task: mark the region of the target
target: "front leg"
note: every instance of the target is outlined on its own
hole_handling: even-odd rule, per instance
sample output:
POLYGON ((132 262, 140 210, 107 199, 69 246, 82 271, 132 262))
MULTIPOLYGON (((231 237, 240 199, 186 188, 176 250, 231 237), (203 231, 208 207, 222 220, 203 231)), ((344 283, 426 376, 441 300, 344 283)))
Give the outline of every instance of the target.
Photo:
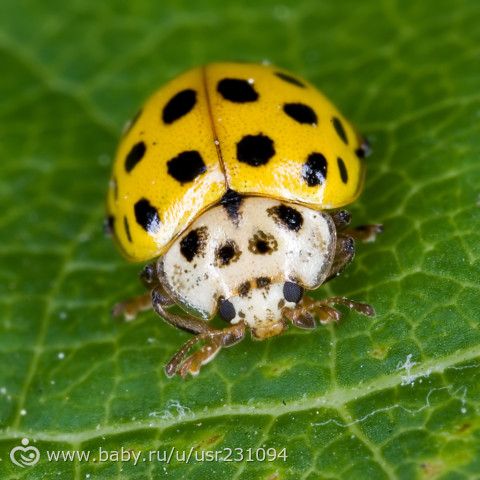
POLYGON ((210 326, 206 321, 187 314, 179 315, 173 313, 165 309, 169 297, 164 296, 161 290, 157 286, 152 292, 152 304, 154 309, 158 315, 171 325, 187 332, 195 334, 195 336, 185 343, 166 365, 165 370, 167 376, 170 377, 177 373, 184 378, 187 374, 196 375, 199 373, 201 366, 207 363, 213 359, 222 347, 228 347, 238 342, 244 338, 246 328, 243 322, 228 327, 223 329, 217 329, 210 326), (186 358, 185 357, 192 348, 200 342, 204 342, 201 348, 186 358))
POLYGON ((185 343, 180 349, 165 366, 165 371, 168 377, 170 377, 177 373, 184 379, 188 373, 194 376, 198 375, 201 367, 210 361, 215 357, 222 347, 226 347, 234 345, 243 339, 246 331, 246 326, 243 322, 221 329, 215 329, 211 328, 206 332, 197 335, 185 343), (203 346, 184 360, 184 358, 194 345, 205 340, 205 342, 203 346))
POLYGON ((134 320, 140 312, 148 310, 152 308, 152 301, 151 297, 153 288, 156 288, 162 291, 163 303, 164 306, 169 306, 174 304, 174 301, 168 297, 167 293, 162 289, 158 282, 158 277, 156 274, 156 263, 155 262, 145 266, 139 276, 142 283, 149 291, 141 295, 135 296, 118 303, 112 308, 112 316, 117 317, 123 315, 126 321, 134 320))

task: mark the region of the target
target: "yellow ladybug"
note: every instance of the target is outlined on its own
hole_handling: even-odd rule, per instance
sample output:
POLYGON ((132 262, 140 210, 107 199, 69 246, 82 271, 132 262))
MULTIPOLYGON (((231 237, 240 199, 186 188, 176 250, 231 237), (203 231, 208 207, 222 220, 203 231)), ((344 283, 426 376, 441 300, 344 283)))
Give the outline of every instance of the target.
POLYGON ((343 304, 366 315, 375 314, 371 306, 338 297, 315 301, 303 293, 305 289, 312 290, 341 272, 354 256, 354 238, 371 241, 381 229, 380 224, 348 229, 350 215, 339 208, 354 201, 361 192, 364 178, 364 158, 369 152, 368 144, 325 96, 309 83, 273 66, 239 63, 217 63, 193 69, 181 75, 153 94, 126 128, 115 158, 108 196, 107 225, 125 256, 132 261, 153 261, 144 268, 141 277, 149 293, 115 305, 114 314, 133 318, 139 310, 151 307, 171 325, 195 334, 166 365, 167 376, 195 374, 224 347, 237 343, 250 329, 253 338, 262 339, 284 332, 289 322, 301 328, 315 328, 317 319, 322 323, 340 319, 340 313, 332 305, 343 304), (222 329, 213 328, 208 322, 217 312, 229 325, 222 329), (173 314, 167 307, 177 304, 185 311, 182 315, 173 314), (199 342, 202 346, 188 356, 190 349, 199 342))

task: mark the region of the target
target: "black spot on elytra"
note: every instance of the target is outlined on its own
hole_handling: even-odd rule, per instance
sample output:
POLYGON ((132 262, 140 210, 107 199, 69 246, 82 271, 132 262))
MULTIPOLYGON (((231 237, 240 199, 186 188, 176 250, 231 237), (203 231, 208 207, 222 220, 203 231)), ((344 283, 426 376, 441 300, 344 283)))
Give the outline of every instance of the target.
POLYGON ((240 205, 242 201, 242 196, 233 190, 228 189, 221 199, 220 203, 225 209, 230 219, 234 221, 234 222, 238 222, 240 205))
POLYGON ((156 231, 160 225, 160 218, 157 210, 147 199, 143 198, 136 202, 134 206, 134 210, 135 218, 138 224, 147 232, 152 233, 156 231))
POLYGON ((165 124, 170 124, 174 122, 191 111, 195 105, 196 101, 196 91, 191 89, 186 89, 179 92, 171 98, 168 102, 164 107, 162 113, 162 119, 165 124))
POLYGON ((228 240, 218 248, 215 253, 216 263, 219 267, 228 265, 232 262, 237 261, 241 253, 238 248, 236 244, 233 240, 228 240))
POLYGON ((281 204, 267 210, 268 214, 273 216, 274 220, 278 223, 293 231, 298 232, 303 224, 303 217, 301 213, 297 210, 291 207, 281 204))
POLYGON ((306 85, 296 78, 288 74, 281 72, 275 72, 275 75, 279 78, 291 84, 304 88, 306 87, 306 85))
POLYGON ((273 235, 264 233, 263 231, 257 231, 251 239, 249 239, 249 244, 248 248, 251 253, 263 255, 266 254, 270 254, 278 249, 278 243, 273 235))
POLYGON ((275 155, 274 144, 272 139, 262 134, 256 135, 245 135, 237 144, 237 159, 241 162, 245 163, 251 166, 259 166, 264 165, 275 155))
POLYGON ((332 117, 332 123, 335 130, 337 134, 341 139, 344 143, 348 145, 348 140, 346 132, 344 128, 343 124, 340 119, 336 117, 332 117))
POLYGON ((221 94, 223 98, 232 102, 239 103, 253 102, 257 100, 259 95, 251 84, 247 80, 241 79, 224 78, 217 83, 217 91, 221 94))
POLYGON ((301 300, 304 292, 303 288, 299 285, 295 283, 291 282, 285 282, 283 289, 283 293, 284 297, 288 302, 292 302, 297 303, 301 300))
POLYGON ((271 281, 269 277, 258 277, 256 280, 256 287, 259 288, 264 288, 270 285, 271 281))
POLYGON ((146 144, 142 141, 135 144, 131 149, 127 155, 125 161, 125 168, 126 172, 131 172, 136 165, 138 164, 145 154, 146 150, 146 144))
POLYGON ((131 234, 130 231, 129 224, 128 220, 126 216, 124 216, 123 220, 125 233, 127 238, 129 242, 132 242, 131 234))
POLYGON ((219 308, 219 313, 223 320, 230 321, 234 319, 236 315, 236 313, 234 305, 228 300, 224 299, 220 301, 219 308))
POLYGON ((302 177, 306 182, 310 186, 317 186, 323 184, 326 178, 327 174, 327 161, 325 157, 320 153, 313 152, 309 155, 305 163, 302 168, 302 177))
POLYGON ((184 151, 172 159, 167 162, 167 166, 168 174, 181 183, 185 183, 193 181, 197 177, 206 171, 206 166, 199 152, 195 150, 190 151, 184 151))
POLYGON ((251 286, 249 281, 246 281, 239 286, 238 290, 238 294, 240 297, 244 297, 247 296, 250 290, 251 286))
POLYGON ((338 157, 337 160, 339 170, 341 179, 344 184, 346 184, 348 181, 348 172, 344 162, 342 158, 338 157))
POLYGON ((284 112, 291 118, 297 122, 303 124, 316 125, 318 121, 317 115, 313 109, 307 105, 300 103, 286 103, 283 107, 284 112))
POLYGON ((202 253, 205 245, 207 233, 206 227, 201 227, 191 231, 180 241, 180 251, 183 256, 188 262, 192 261, 194 257, 202 253))

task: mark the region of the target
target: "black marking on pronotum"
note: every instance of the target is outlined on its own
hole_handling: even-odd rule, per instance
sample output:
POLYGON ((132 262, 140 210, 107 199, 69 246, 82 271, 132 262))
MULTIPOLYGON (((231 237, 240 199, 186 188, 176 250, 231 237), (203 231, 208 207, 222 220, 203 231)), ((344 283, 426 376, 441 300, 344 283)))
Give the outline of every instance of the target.
POLYGON ((206 227, 201 227, 196 229, 189 232, 180 242, 180 251, 183 256, 188 262, 192 261, 194 257, 202 253, 203 251, 206 239, 206 227))
POLYGON ((257 252, 258 253, 262 254, 269 253, 271 249, 268 244, 265 240, 259 239, 255 244, 257 252))
POLYGON ((221 199, 220 203, 225 209, 230 219, 236 223, 238 223, 239 215, 239 211, 242 200, 242 196, 235 191, 230 189, 228 189, 221 199))
POLYGON ((260 289, 263 288, 265 288, 270 285, 271 281, 269 277, 258 277, 256 280, 256 287, 260 289))
POLYGON ((277 206, 272 207, 267 210, 268 214, 273 216, 274 220, 281 225, 293 231, 298 232, 303 224, 303 217, 301 213, 297 210, 291 207, 281 204, 277 206))
POLYGON ((251 253, 263 255, 266 254, 270 254, 278 249, 278 243, 274 236, 270 234, 266 234, 265 232, 258 230, 250 240, 248 248, 251 253))
POLYGON ((291 302, 298 303, 301 299, 305 290, 299 285, 293 282, 285 282, 283 289, 283 293, 285 300, 291 302))
POLYGON ((240 256, 240 253, 237 246, 233 240, 228 240, 218 248, 215 253, 216 264, 221 267, 229 265, 233 260, 233 262, 237 261, 240 256))
POLYGON ((251 285, 249 281, 246 281, 239 286, 238 290, 238 294, 240 297, 244 297, 248 295, 249 291, 250 291, 251 285))

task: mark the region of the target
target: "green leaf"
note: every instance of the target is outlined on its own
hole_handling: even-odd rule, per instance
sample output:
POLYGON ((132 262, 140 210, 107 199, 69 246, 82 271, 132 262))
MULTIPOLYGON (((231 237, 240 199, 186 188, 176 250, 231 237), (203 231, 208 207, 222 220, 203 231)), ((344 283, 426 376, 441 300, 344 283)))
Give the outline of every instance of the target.
POLYGON ((279 480, 292 479, 454 479, 477 478, 480 471, 480 305, 479 271, 480 245, 480 12, 477 0, 406 0, 320 2, 316 0, 224 2, 220 0, 75 2, 3 0, 0 5, 1 116, 0 323, 0 478, 5 479, 73 478, 78 479, 210 478, 279 480), (262 342, 245 341, 220 353, 195 379, 166 379, 162 366, 188 337, 147 312, 131 323, 114 322, 109 309, 117 301, 142 291, 136 277, 140 266, 127 264, 102 234, 104 203, 111 161, 122 126, 146 96, 164 82, 192 65, 223 59, 269 60, 315 82, 359 127, 373 143, 365 191, 352 210, 356 223, 383 222, 386 230, 376 243, 359 246, 356 260, 342 276, 316 292, 314 296, 343 295, 374 304, 378 314, 373 320, 346 311, 341 323, 306 332, 291 328, 285 335, 262 342), (158 461, 112 461, 99 462, 98 448, 106 450, 213 450, 241 448, 256 461, 158 461), (41 453, 37 465, 23 468, 10 462, 9 453, 25 436, 41 453), (48 461, 47 450, 91 450, 90 461, 48 461), (286 449, 287 458, 262 462, 262 448, 286 449))

